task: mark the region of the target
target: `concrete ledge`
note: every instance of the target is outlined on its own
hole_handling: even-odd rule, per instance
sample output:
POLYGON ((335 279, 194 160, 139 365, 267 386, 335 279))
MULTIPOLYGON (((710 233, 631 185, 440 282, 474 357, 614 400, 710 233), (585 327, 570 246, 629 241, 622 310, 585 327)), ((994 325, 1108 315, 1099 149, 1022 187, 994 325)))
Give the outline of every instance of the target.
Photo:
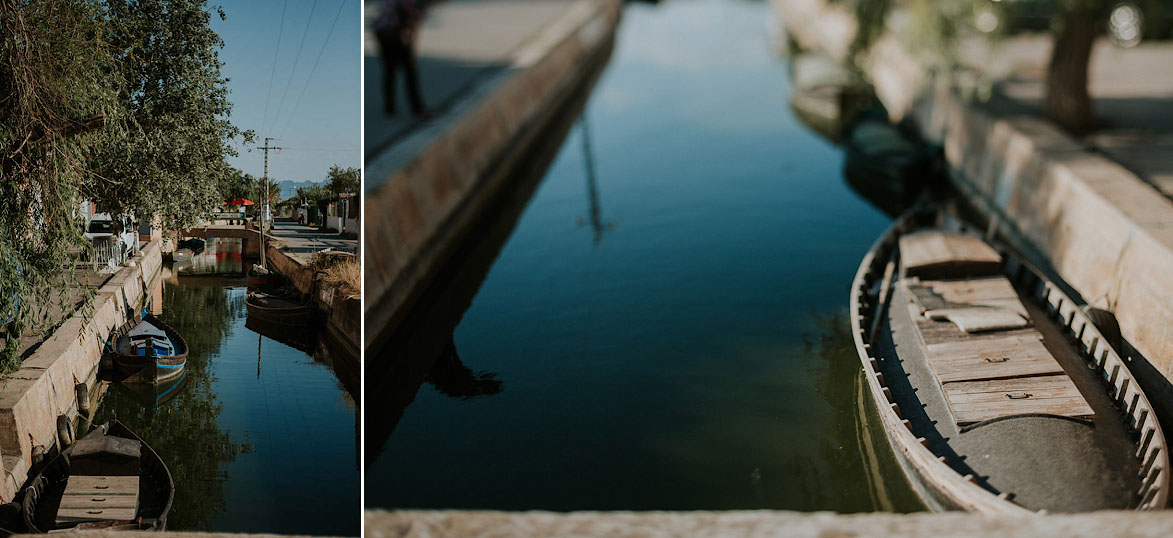
POLYGON ((105 340, 113 329, 120 325, 144 304, 149 294, 149 288, 159 277, 161 265, 161 241, 155 240, 147 244, 134 259, 136 266, 122 268, 99 289, 94 300, 92 313, 78 312, 69 317, 21 366, 19 370, 5 377, 0 392, 0 447, 6 472, 0 483, 0 502, 10 501, 26 478, 34 446, 47 450, 56 444, 56 420, 59 415, 74 417, 78 414, 75 386, 83 382, 92 386, 95 380, 105 340))
POLYGON ((621 3, 617 0, 580 0, 514 54, 511 67, 482 84, 449 112, 454 121, 434 125, 402 141, 384 155, 371 159, 366 165, 364 252, 366 257, 364 279, 366 333, 363 347, 370 349, 396 323, 445 257, 446 246, 467 226, 478 205, 500 189, 505 178, 491 174, 512 153, 525 148, 524 137, 536 131, 585 76, 593 62, 609 44, 620 15, 621 3), (410 156, 408 165, 397 169, 393 163, 404 162, 404 155, 410 156))
POLYGON ((1044 536, 1077 538, 1110 536, 1122 538, 1165 537, 1173 526, 1173 512, 1101 512, 1085 514, 1014 517, 993 517, 959 513, 873 514, 843 515, 825 512, 804 513, 761 510, 757 511, 697 512, 575 512, 562 514, 546 512, 424 511, 367 511, 365 515, 365 535, 371 538, 409 538, 540 537, 583 536, 631 537, 758 538, 777 537, 800 538, 840 538, 873 536, 941 538, 954 537, 993 536, 1008 538, 1034 538, 1044 536))

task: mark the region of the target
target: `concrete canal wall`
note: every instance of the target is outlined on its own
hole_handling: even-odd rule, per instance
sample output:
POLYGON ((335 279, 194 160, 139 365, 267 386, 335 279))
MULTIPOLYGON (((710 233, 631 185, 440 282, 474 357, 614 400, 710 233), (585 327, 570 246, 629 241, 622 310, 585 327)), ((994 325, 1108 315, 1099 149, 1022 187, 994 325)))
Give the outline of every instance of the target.
POLYGON ((341 354, 351 362, 350 367, 357 372, 360 359, 359 343, 361 332, 361 298, 347 297, 337 292, 336 288, 324 285, 320 273, 315 271, 293 256, 287 254, 272 244, 278 242, 279 238, 268 236, 273 243, 267 243, 266 253, 270 268, 284 276, 302 293, 308 295, 315 308, 326 315, 326 332, 336 356, 341 354))
MULTIPOLYGON (((1126 342, 1122 355, 1133 357, 1133 368, 1166 423, 1173 419, 1173 221, 1173 202, 1129 170, 1088 147, 1045 119, 1027 114, 1000 114, 992 108, 963 98, 951 80, 931 79, 897 37, 889 33, 878 40, 863 68, 893 118, 912 117, 927 138, 943 144, 954 184, 986 217, 997 221, 1002 233, 1037 264, 1058 274, 1089 305, 1114 312, 1126 342)), ((804 48, 838 53, 855 33, 844 31, 846 12, 821 0, 771 0, 791 36, 804 48)))
POLYGON ((726 538, 834 538, 869 537, 942 538, 984 536, 1011 538, 1033 538, 1044 536, 1075 538, 1096 538, 1107 536, 1122 538, 1163 538, 1173 526, 1173 512, 1136 513, 1126 511, 1019 517, 998 517, 959 513, 932 513, 900 514, 882 513, 843 515, 825 512, 807 513, 762 510, 714 512, 704 511, 680 512, 573 512, 569 513, 461 511, 407 511, 389 512, 372 510, 365 513, 365 535, 382 538, 420 538, 438 536, 457 538, 499 537, 531 538, 555 536, 591 536, 655 538, 663 537, 726 538))
POLYGON ((92 312, 79 311, 70 317, 22 363, 19 370, 3 377, 0 393, 0 447, 5 473, 0 482, 0 502, 10 502, 27 477, 34 451, 47 451, 57 443, 56 418, 62 414, 74 418, 78 413, 76 386, 84 382, 91 389, 96 380, 104 342, 114 328, 119 326, 150 299, 152 288, 160 283, 162 259, 160 250, 161 240, 148 242, 134 259, 135 266, 122 268, 97 290, 92 312))
POLYGON ((513 54, 511 65, 474 89, 446 114, 450 121, 441 121, 399 142, 396 146, 367 163, 366 173, 364 253, 366 257, 364 279, 366 331, 364 348, 374 349, 406 312, 448 254, 451 247, 495 194, 508 186, 509 173, 546 125, 610 47, 622 5, 618 0, 580 0, 570 5, 561 17, 530 38, 513 54))

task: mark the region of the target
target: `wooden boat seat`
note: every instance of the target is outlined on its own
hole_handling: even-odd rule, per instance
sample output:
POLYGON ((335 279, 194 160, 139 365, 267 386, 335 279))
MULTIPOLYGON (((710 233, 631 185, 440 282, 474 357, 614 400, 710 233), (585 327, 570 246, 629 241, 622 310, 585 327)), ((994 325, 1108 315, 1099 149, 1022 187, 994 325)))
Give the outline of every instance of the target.
POLYGON ((1000 268, 1002 259, 1000 254, 978 237, 936 229, 930 229, 904 234, 899 238, 899 247, 901 262, 906 276, 926 278, 956 278, 989 275, 997 273, 1000 268))
POLYGON ((914 263, 921 276, 906 277, 903 282, 910 298, 909 311, 919 336, 923 354, 941 387, 953 419, 958 428, 999 417, 1027 414, 1045 414, 1076 418, 1089 418, 1093 413, 1083 396, 1042 341, 1042 335, 1031 326, 1029 313, 1006 276, 985 272, 1000 269, 1000 256, 977 238, 935 231, 908 234, 915 237, 907 243, 901 239, 901 263, 914 263), (962 260, 952 260, 946 257, 960 256, 962 260))
POLYGON ((85 523, 100 521, 129 521, 135 519, 138 508, 139 476, 104 476, 70 475, 57 513, 56 522, 57 527, 67 527, 85 523))
POLYGON ((1004 416, 1028 414, 1044 414, 1086 419, 1092 417, 1094 413, 1072 381, 1066 374, 1024 377, 983 381, 944 383, 943 389, 955 422, 960 427, 1004 416))

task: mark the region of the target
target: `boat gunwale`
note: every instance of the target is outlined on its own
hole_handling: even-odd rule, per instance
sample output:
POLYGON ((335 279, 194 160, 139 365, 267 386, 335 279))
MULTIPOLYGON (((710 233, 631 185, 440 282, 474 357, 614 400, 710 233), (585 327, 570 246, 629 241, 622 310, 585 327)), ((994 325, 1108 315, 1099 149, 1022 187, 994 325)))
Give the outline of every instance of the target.
MULTIPOLYGON (((253 302, 254 295, 251 291, 246 297, 246 307, 250 314, 256 312, 261 320, 286 327, 302 327, 309 323, 312 312, 310 305, 297 305, 289 308, 269 307, 257 304, 253 302)), ((274 298, 284 300, 280 297, 268 295, 274 298)))
MULTIPOLYGON (((862 308, 865 303, 878 298, 869 291, 878 282, 890 257, 900 235, 912 229, 917 217, 937 214, 935 210, 913 208, 898 217, 872 245, 864 256, 853 280, 850 302, 850 313, 854 344, 870 388, 871 396, 893 446, 913 470, 931 484, 926 484, 962 509, 985 514, 1010 515, 1030 514, 1034 512, 1009 500, 1005 493, 997 494, 981 486, 972 475, 963 475, 930 450, 924 440, 913 433, 911 423, 901 417, 899 409, 878 368, 879 357, 875 357, 865 327, 872 325, 873 318, 884 314, 886 304, 872 305, 870 317, 862 308)), ((1086 315, 1062 290, 1026 261, 1010 252, 1003 245, 987 242, 1003 256, 1003 268, 1017 284, 1022 284, 1027 275, 1034 278, 1035 298, 1074 340, 1083 346, 1071 344, 1087 365, 1094 365, 1102 382, 1108 383, 1101 386, 1122 409, 1130 432, 1136 435, 1134 456, 1139 460, 1141 486, 1137 510, 1161 509, 1168 502, 1169 462, 1165 439, 1152 407, 1127 365, 1111 347, 1086 315)), ((889 287, 899 282, 894 276, 889 287)))

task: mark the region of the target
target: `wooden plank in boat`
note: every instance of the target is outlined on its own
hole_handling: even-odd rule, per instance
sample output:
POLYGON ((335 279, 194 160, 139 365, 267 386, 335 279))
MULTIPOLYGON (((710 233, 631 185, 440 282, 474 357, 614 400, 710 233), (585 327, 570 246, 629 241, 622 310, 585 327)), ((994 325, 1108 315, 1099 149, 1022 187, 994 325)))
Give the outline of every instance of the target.
POLYGON ((991 247, 979 238, 963 234, 947 232, 940 230, 925 230, 902 235, 899 242, 902 263, 906 273, 911 276, 947 275, 956 274, 981 274, 995 270, 1000 266, 1001 256, 991 247))
POLYGON ((133 509, 137 508, 138 502, 137 496, 125 495, 63 495, 60 506, 62 508, 129 508, 133 509))
POLYGON ((60 526, 65 525, 74 525, 87 522, 112 520, 119 521, 129 521, 135 519, 136 512, 136 508, 60 508, 57 513, 56 524, 60 526))
POLYGON ((138 495, 140 476, 97 476, 75 475, 68 478, 65 494, 90 495, 96 493, 111 495, 138 495))
POLYGON ((117 520, 133 520, 138 509, 139 476, 103 476, 75 475, 69 477, 56 518, 57 526, 70 525, 94 521, 117 520))
POLYGON ((996 277, 947 281, 921 281, 922 285, 929 288, 942 297, 945 302, 950 303, 987 306, 1011 310, 1025 317, 1027 313, 1016 292, 1008 279, 1001 276, 996 277))
POLYGON ((1063 374, 1063 369, 1041 342, 1041 337, 1037 333, 987 338, 976 338, 925 345, 925 355, 933 371, 941 383, 990 380, 1043 375, 1063 374))
POLYGON ((1051 375, 1020 378, 980 381, 945 383, 942 386, 955 421, 960 426, 971 424, 999 417, 1019 414, 1038 413, 1080 418, 1092 417, 1093 412, 1071 380, 1065 375, 1051 375))
POLYGON ((927 312, 926 316, 933 320, 950 322, 962 331, 968 334, 1019 329, 1029 326, 1029 322, 1021 315, 1012 310, 979 306, 974 307, 940 308, 927 312))

